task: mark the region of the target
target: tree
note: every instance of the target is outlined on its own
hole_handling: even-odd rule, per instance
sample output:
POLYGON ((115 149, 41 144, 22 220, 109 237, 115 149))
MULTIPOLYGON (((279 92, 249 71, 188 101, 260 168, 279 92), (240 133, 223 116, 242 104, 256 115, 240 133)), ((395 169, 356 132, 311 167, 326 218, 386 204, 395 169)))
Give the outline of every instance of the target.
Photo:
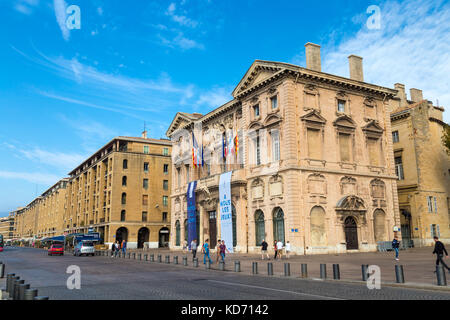
POLYGON ((444 125, 444 131, 442 139, 443 144, 446 149, 447 154, 450 155, 450 125, 444 125))

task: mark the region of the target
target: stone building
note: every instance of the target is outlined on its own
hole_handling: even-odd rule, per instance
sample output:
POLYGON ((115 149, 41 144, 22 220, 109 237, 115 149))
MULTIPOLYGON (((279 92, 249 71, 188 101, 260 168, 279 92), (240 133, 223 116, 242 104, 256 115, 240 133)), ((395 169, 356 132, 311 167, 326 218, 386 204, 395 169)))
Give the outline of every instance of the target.
POLYGON ((196 199, 198 239, 202 242, 209 237, 213 248, 216 239, 220 239, 220 222, 218 218, 219 192, 219 178, 221 173, 232 171, 231 188, 234 238, 233 245, 238 252, 255 252, 260 250, 260 244, 263 238, 270 244, 275 240, 289 241, 296 254, 335 253, 376 250, 376 242, 392 240, 394 226, 400 226, 391 129, 388 105, 398 91, 364 82, 363 75, 362 58, 353 55, 349 57, 350 79, 322 72, 319 46, 308 42, 306 46, 306 68, 284 63, 256 60, 250 67, 232 93, 232 100, 204 115, 177 112, 167 132, 173 143, 172 162, 172 227, 171 248, 180 248, 187 237, 187 202, 186 195, 188 182, 197 180, 196 199), (238 135, 238 152, 224 159, 222 149, 223 141, 238 135), (192 153, 193 137, 203 148, 204 166, 193 167, 192 153))
POLYGON ((110 244, 117 240, 127 240, 129 248, 157 247, 166 246, 169 240, 170 224, 170 207, 169 196, 170 192, 171 148, 171 142, 163 139, 147 139, 145 131, 142 137, 116 137, 109 142, 76 168, 69 173, 70 178, 67 189, 63 222, 63 228, 67 233, 92 231, 99 232, 105 243, 110 244))
POLYGON ((399 91, 397 97, 391 100, 391 118, 396 172, 399 178, 398 185, 398 191, 402 239, 407 240, 412 239, 415 246, 431 245, 433 241, 433 236, 437 234, 444 242, 450 242, 450 158, 441 142, 443 130, 446 125, 443 121, 443 108, 432 104, 432 102, 423 99, 422 91, 417 89, 410 89, 410 100, 406 99, 405 88, 403 84, 396 84, 395 88, 399 91))
POLYGON ((4 241, 11 240, 13 239, 14 235, 14 221, 15 221, 13 212, 12 214, 11 212, 7 217, 1 217, 0 220, 0 235, 2 235, 4 241))

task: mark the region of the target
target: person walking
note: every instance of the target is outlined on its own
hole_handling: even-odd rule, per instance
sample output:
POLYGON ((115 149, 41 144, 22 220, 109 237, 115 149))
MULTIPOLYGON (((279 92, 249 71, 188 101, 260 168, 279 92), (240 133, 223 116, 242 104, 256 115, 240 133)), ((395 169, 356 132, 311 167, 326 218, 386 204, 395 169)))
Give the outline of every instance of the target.
POLYGON ((398 261, 399 261, 399 252, 400 240, 399 242, 398 237, 399 236, 395 235, 393 240, 392 242, 392 246, 395 252, 395 260, 398 261))
POLYGON ((283 242, 280 241, 282 240, 278 240, 277 245, 276 243, 278 256, 281 260, 282 258, 283 246, 283 242))
POLYGON ((218 263, 221 256, 220 251, 221 240, 219 239, 216 246, 216 263, 218 263))
POLYGON ((119 241, 116 241, 115 246, 115 247, 114 257, 118 257, 116 256, 118 255, 120 250, 120 246, 119 241))
POLYGON ((126 254, 127 244, 126 240, 122 240, 122 246, 121 244, 122 249, 122 253, 124 257, 126 254))
POLYGON ((116 247, 115 245, 115 241, 113 244, 112 242, 111 251, 111 258, 114 256, 116 247))
POLYGON ((436 263, 436 267, 439 266, 440 262, 450 273, 450 269, 447 265, 443 260, 444 252, 447 259, 448 257, 448 253, 443 243, 438 240, 440 239, 436 236, 433 237, 433 238, 435 242, 435 245, 433 253, 437 255, 436 263))
POLYGON ((291 245, 289 241, 287 241, 285 248, 286 254, 286 258, 289 259, 289 255, 291 251, 291 245))
POLYGON ((222 262, 225 263, 225 258, 226 252, 227 250, 229 254, 230 252, 227 248, 225 244, 225 242, 223 239, 219 247, 220 255, 222 259, 222 262))
POLYGON ((274 252, 275 252, 274 256, 274 260, 276 260, 278 255, 277 248, 277 242, 275 239, 274 244, 274 252))
POLYGON ((268 244, 265 240, 264 238, 261 244, 261 248, 262 260, 264 260, 264 255, 266 255, 268 260, 270 260, 270 259, 267 249, 268 248, 268 244))
POLYGON ((193 255, 193 261, 196 257, 197 249, 197 240, 195 239, 191 241, 191 251, 193 255))
POLYGON ((202 251, 204 255, 204 260, 203 264, 206 264, 206 258, 207 256, 210 263, 211 265, 213 262, 210 257, 210 250, 209 245, 208 243, 209 239, 206 239, 205 242, 202 247, 202 251))

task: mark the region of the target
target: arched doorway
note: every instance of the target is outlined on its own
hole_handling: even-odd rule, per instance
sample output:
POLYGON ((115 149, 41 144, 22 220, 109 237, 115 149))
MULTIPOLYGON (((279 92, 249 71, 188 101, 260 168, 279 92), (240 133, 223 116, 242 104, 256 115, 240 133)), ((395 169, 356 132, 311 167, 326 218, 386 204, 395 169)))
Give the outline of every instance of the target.
POLYGON ((346 241, 346 244, 347 250, 356 250, 359 248, 358 244, 357 225, 355 219, 350 216, 345 219, 344 225, 344 229, 346 241))
POLYGON ((139 229, 138 234, 138 242, 137 247, 140 248, 144 248, 144 244, 149 242, 149 229, 145 227, 143 227, 139 229))
POLYGON ((273 215, 273 232, 274 240, 281 241, 284 245, 285 241, 285 237, 284 218, 284 213, 282 209, 278 207, 274 210, 273 215))
POLYGON ((169 239, 169 229, 166 227, 164 227, 160 229, 159 234, 159 247, 168 247, 169 239))
POLYGON ((374 236, 375 242, 383 241, 387 240, 385 238, 386 233, 385 230, 385 215, 384 211, 380 209, 376 209, 374 212, 374 217, 373 221, 374 225, 374 236))
POLYGON ((120 244, 123 240, 128 241, 128 232, 127 228, 123 227, 120 227, 116 232, 116 234, 115 241, 119 241, 120 244))
POLYGON ((209 241, 210 247, 211 249, 215 249, 217 240, 217 220, 216 216, 217 216, 215 209, 214 211, 208 211, 209 225, 209 241))
POLYGON ((257 246, 261 246, 262 240, 265 239, 265 228, 264 215, 263 211, 259 210, 258 209, 255 213, 255 245, 257 246))
POLYGON ((184 221, 184 239, 189 246, 190 244, 188 242, 188 221, 186 218, 184 221))
POLYGON ((180 246, 180 223, 178 219, 175 223, 176 236, 175 241, 175 246, 180 246))

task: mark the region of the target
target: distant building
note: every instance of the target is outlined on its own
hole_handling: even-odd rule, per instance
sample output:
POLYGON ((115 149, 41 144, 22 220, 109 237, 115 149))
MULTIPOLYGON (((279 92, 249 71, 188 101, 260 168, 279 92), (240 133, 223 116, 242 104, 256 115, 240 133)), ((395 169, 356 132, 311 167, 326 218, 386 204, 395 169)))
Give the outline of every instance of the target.
POLYGON ((3 240, 5 241, 12 240, 14 235, 14 213, 10 213, 9 216, 0 218, 0 235, 3 235, 3 240))
POLYGON ((435 234, 446 242, 450 242, 450 157, 446 152, 442 142, 443 128, 449 124, 443 123, 443 107, 434 106, 432 102, 423 99, 422 91, 417 89, 410 89, 410 100, 406 99, 405 88, 403 84, 396 84, 395 88, 399 91, 397 97, 391 100, 391 116, 395 167, 398 178, 398 191, 402 238, 405 240, 412 239, 415 245, 432 245, 435 234))

